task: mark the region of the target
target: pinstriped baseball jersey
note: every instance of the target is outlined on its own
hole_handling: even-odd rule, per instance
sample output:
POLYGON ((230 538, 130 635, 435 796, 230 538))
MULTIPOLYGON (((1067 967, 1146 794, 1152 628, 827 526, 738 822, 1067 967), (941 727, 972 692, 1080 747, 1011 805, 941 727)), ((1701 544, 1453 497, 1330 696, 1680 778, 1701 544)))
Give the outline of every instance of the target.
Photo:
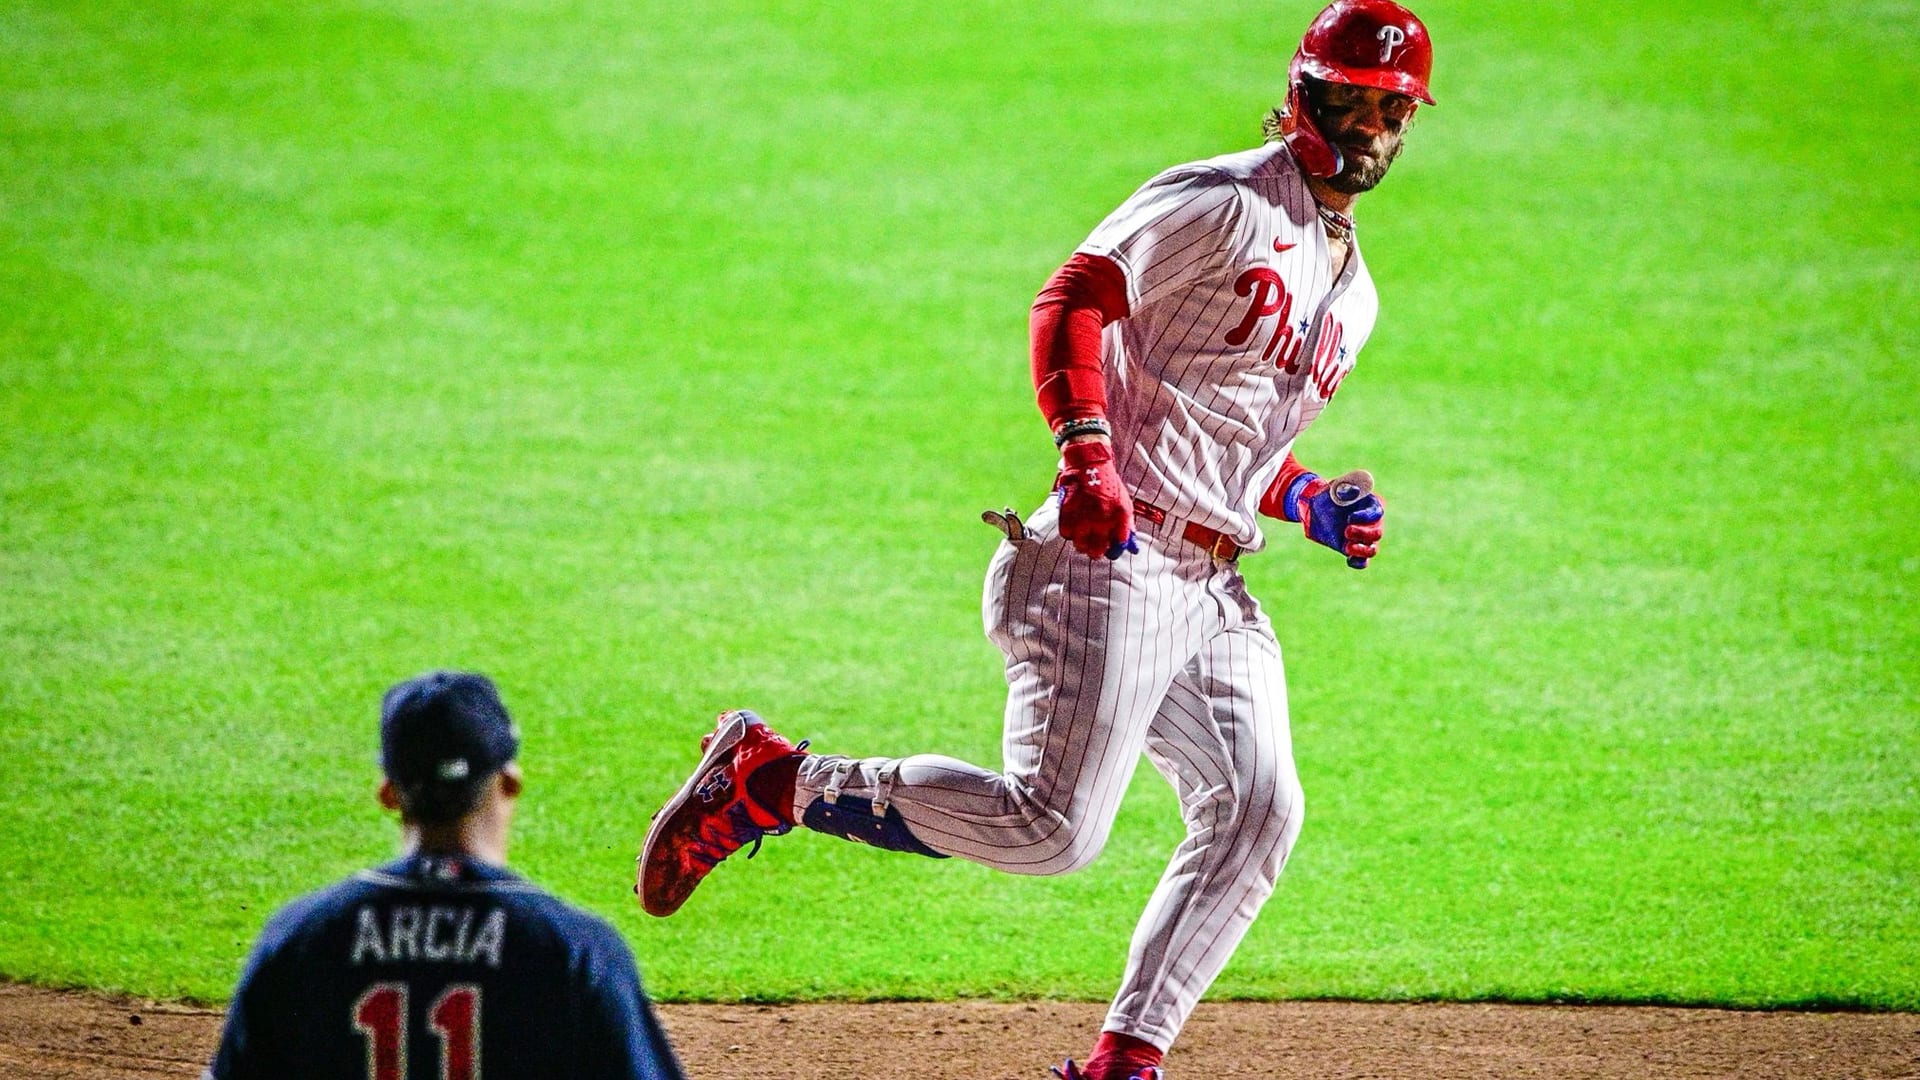
POLYGON ((1378 300, 1357 243, 1336 281, 1314 199, 1284 145, 1274 144, 1173 168, 1151 179, 1098 226, 1078 251, 1112 259, 1126 277, 1130 315, 1107 326, 1104 340, 1108 406, 1119 472, 1134 495, 1169 512, 1224 532, 1252 551, 1262 546, 1257 500, 1277 474, 1293 441, 1328 403, 1374 327, 1378 300))
POLYGON ((1168 513, 1136 515, 1138 549, 1115 560, 1083 557, 1060 534, 1058 504, 1051 500, 1000 545, 987 574, 982 607, 985 630, 1004 656, 1007 685, 1002 768, 996 771, 935 754, 898 758, 811 754, 798 763, 791 815, 850 797, 878 814, 896 814, 917 841, 933 851, 1019 874, 1063 874, 1088 864, 1103 847, 1142 753, 1177 790, 1188 830, 1136 926, 1123 979, 1103 1027, 1166 1049, 1228 960, 1271 893, 1301 830, 1305 803, 1293 757, 1282 656, 1270 622, 1246 588, 1237 564, 1188 539, 1183 525, 1198 520, 1250 548, 1262 542, 1254 514, 1294 439, 1325 407, 1373 327, 1377 300, 1357 247, 1335 281, 1316 202, 1281 144, 1172 169, 1149 182, 1095 230, 1079 251, 1112 259, 1125 278, 1129 313, 1103 333, 1107 408, 1122 477, 1136 496, 1168 513))

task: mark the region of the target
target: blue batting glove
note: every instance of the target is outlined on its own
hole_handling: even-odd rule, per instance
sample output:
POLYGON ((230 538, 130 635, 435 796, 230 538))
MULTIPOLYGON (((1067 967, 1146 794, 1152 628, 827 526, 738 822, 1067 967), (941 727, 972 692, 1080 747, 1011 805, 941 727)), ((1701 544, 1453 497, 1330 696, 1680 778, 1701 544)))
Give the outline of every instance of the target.
POLYGON ((1384 501, 1371 492, 1349 505, 1341 506, 1333 500, 1329 481, 1314 474, 1306 474, 1297 494, 1288 500, 1307 537, 1346 556, 1350 567, 1363 570, 1376 554, 1383 535, 1384 501))

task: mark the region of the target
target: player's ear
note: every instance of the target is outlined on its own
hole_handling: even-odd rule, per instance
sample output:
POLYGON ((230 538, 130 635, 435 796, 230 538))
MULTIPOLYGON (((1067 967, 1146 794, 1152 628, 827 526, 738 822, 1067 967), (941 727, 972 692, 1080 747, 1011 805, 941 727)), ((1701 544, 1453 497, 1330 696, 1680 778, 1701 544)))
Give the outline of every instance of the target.
POLYGON ((524 788, 524 776, 517 762, 510 762, 499 771, 499 780, 501 793, 508 798, 517 798, 522 792, 524 788))
POLYGON ((377 797, 380 804, 384 809, 398 812, 401 806, 397 790, 390 779, 383 778, 378 788, 377 797))

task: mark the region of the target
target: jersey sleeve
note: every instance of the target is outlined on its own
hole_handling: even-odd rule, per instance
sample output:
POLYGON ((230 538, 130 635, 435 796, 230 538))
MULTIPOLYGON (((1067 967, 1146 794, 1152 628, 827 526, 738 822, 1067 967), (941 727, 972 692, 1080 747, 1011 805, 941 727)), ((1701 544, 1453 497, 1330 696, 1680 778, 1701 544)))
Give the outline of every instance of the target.
POLYGON ((631 952, 610 927, 601 927, 581 971, 586 1044, 584 1057, 587 1070, 582 1080, 686 1080, 660 1022, 642 988, 631 952))
POLYGON ((1226 175, 1210 169, 1182 168, 1162 174, 1141 187, 1095 229, 1077 251, 1110 259, 1125 275, 1128 307, 1132 312, 1184 286, 1190 286, 1219 265, 1217 257, 1230 244, 1243 216, 1239 187, 1226 175))

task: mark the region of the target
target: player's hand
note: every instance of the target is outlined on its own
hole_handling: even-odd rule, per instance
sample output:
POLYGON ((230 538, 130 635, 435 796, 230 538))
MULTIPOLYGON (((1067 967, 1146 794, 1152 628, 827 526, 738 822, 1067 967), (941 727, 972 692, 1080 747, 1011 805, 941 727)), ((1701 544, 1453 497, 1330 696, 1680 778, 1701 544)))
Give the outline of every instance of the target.
POLYGON ((1343 505, 1334 500, 1330 481, 1315 475, 1301 490, 1296 505, 1303 531, 1308 538, 1347 556, 1349 565, 1357 569, 1364 569, 1368 560, 1376 556, 1383 536, 1384 501, 1376 494, 1368 492, 1356 501, 1343 505))
POLYGON ((1054 484, 1060 497, 1059 534, 1085 556, 1116 560, 1125 552, 1138 552, 1133 531, 1132 499, 1117 471, 1111 445, 1098 439, 1070 442, 1062 449, 1063 463, 1054 484))

